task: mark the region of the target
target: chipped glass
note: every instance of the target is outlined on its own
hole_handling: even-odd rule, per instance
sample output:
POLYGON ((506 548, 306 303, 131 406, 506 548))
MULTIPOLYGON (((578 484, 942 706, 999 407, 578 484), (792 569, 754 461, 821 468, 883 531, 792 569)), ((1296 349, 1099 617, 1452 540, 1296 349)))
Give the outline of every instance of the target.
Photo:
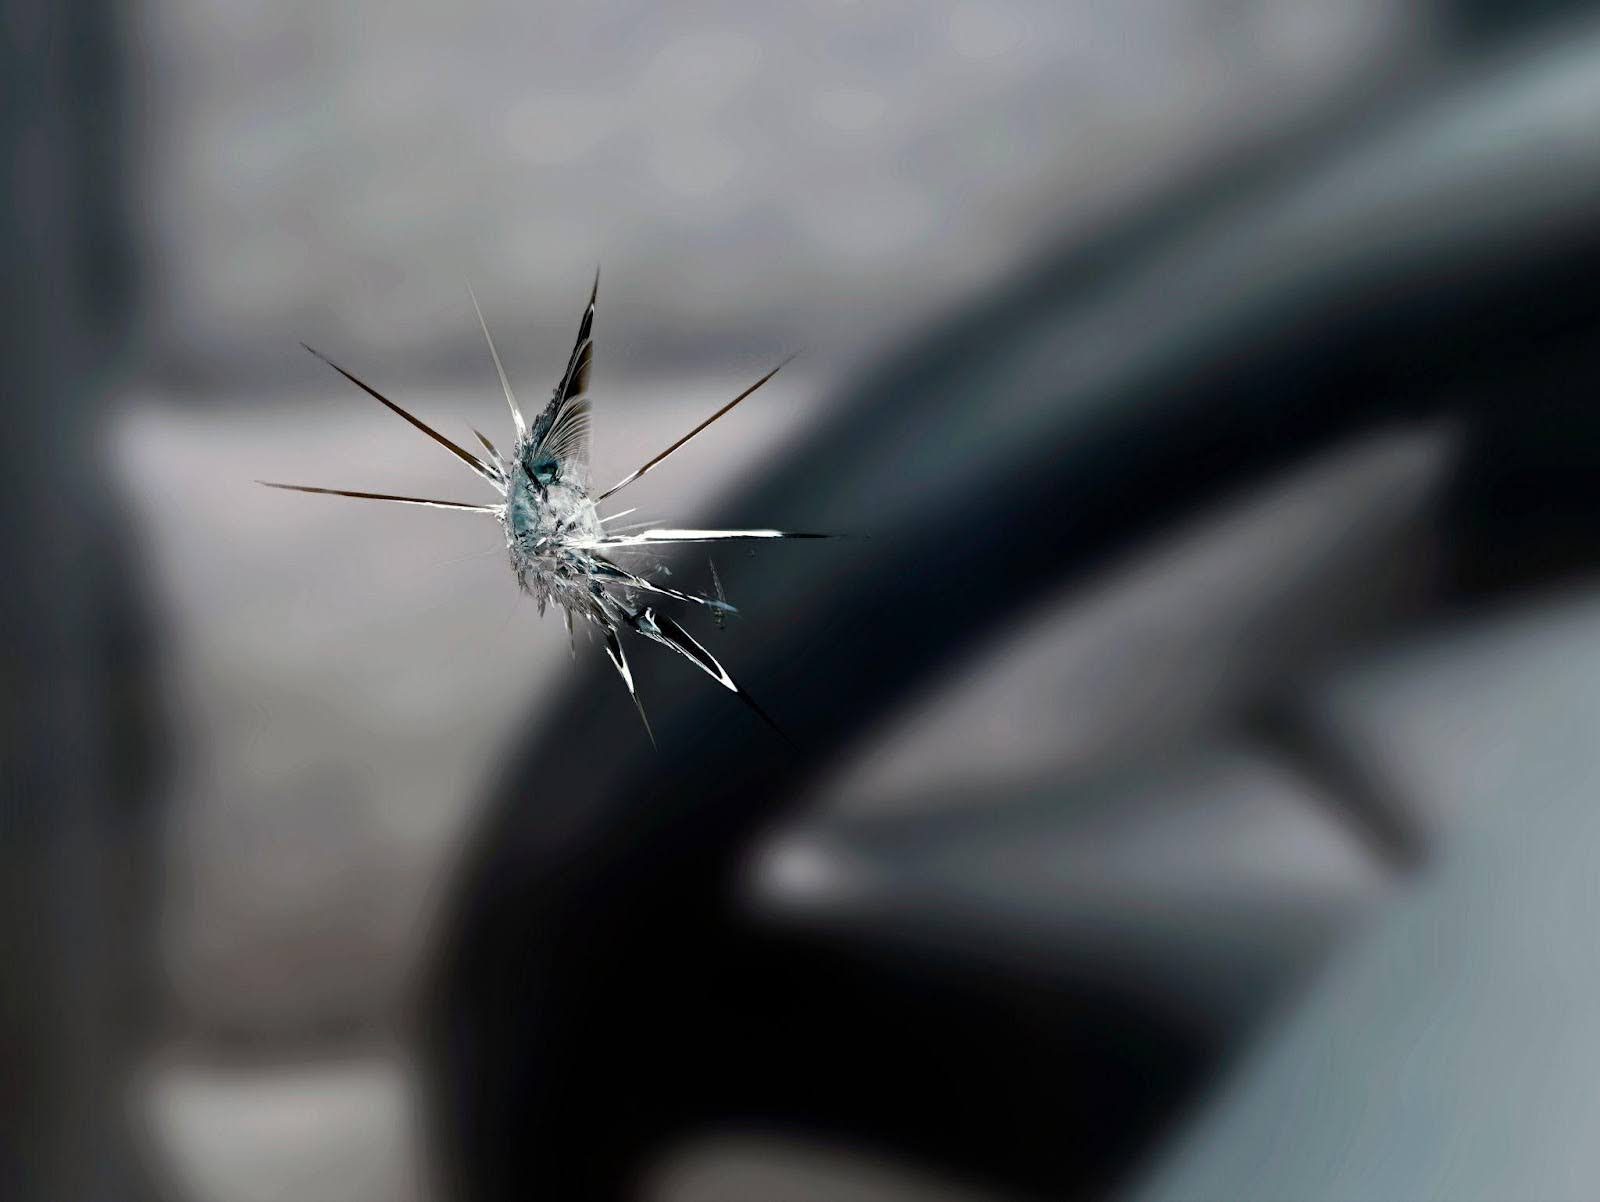
POLYGON ((648 577, 649 565, 624 566, 628 556, 662 545, 748 540, 812 539, 828 535, 772 529, 703 529, 664 527, 648 521, 624 528, 611 525, 635 510, 601 515, 600 504, 634 483, 759 389, 789 361, 784 360, 711 415, 630 474, 597 495, 592 486, 589 453, 591 402, 588 392, 598 285, 597 273, 569 361, 551 399, 530 426, 521 412, 475 295, 472 299, 516 429, 510 455, 501 455, 488 435, 473 429, 486 458, 461 447, 313 348, 305 349, 451 453, 498 495, 496 500, 481 503, 263 481, 266 487, 492 515, 502 526, 512 571, 520 588, 536 599, 541 615, 552 601, 561 607, 570 636, 578 620, 600 631, 610 660, 630 694, 652 742, 654 738, 624 650, 622 632, 631 632, 679 654, 735 695, 774 730, 779 729, 706 648, 660 606, 662 598, 706 607, 720 628, 724 614, 732 612, 712 563, 713 596, 667 587, 648 577))

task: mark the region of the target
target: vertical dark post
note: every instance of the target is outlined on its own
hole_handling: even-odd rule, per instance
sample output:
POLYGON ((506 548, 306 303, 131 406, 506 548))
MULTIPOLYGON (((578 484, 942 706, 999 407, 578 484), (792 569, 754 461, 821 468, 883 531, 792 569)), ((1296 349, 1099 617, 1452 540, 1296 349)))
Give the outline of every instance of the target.
POLYGON ((116 331, 127 310, 122 186, 116 164, 125 132, 119 120, 116 32, 107 0, 62 5, 45 0, 0 0, 0 420, 0 875, 0 1197, 12 1202, 64 1202, 135 1197, 125 1076, 138 1008, 132 968, 148 961, 141 943, 148 815, 136 798, 146 781, 135 754, 149 710, 138 687, 139 624, 128 573, 125 520, 98 457, 97 424, 116 331))

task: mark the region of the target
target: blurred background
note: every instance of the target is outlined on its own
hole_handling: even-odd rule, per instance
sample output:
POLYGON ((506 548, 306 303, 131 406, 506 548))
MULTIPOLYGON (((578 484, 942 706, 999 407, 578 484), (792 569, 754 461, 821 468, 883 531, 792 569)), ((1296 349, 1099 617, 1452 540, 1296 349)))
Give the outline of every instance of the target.
MULTIPOLYGON (((435 1155, 436 1082, 417 1054, 416 999, 469 914, 479 825, 510 803, 536 735, 600 694, 599 655, 516 594, 495 526, 458 515, 264 491, 257 478, 465 499, 479 495, 455 463, 298 349, 306 339, 458 441, 475 425, 508 442, 506 411, 465 290, 470 279, 522 396, 553 386, 598 263, 595 478, 621 477, 790 352, 804 353, 753 399, 628 494, 641 514, 692 526, 810 453, 816 438, 954 327, 998 360, 1028 299, 1041 297, 1084 374, 1142 340, 1142 288, 1198 324, 1234 283, 1336 272, 1345 255, 1403 270, 1439 223, 1485 206, 1577 264, 1592 249, 1594 156, 1543 130, 1592 108, 1600 55, 1585 5, 1474 0, 966 0, 567 5, 278 0, 3 1, 7 490, 3 752, 0 1197, 411 1202, 493 1194, 447 1183, 435 1155), (1373 141, 1368 182, 1487 148, 1492 194, 1452 189, 1298 252, 1249 256, 1364 191, 1318 163, 1373 141), (1556 94, 1472 107, 1480 80, 1549 79, 1556 94), (1133 307, 1127 320, 1076 316, 1105 295, 1133 307)), ((955 546, 941 569, 987 591, 1036 574, 1006 615, 920 652, 931 669, 828 747, 736 864, 740 921, 920 972, 958 962, 970 1026, 1063 1027, 1105 1124, 1044 1136, 1031 1082, 996 1069, 964 1107, 1017 1112, 1014 1140, 923 1158, 916 1140, 766 1113, 655 1141, 630 1195, 675 1202, 1092 1196, 1142 1180, 1211 1097, 1216 1073, 1248 1058, 1335 964, 1427 960, 1432 936, 1350 952, 1427 874, 1487 771, 1474 754, 1530 746, 1459 702, 1568 695, 1526 665, 1545 665, 1584 697, 1572 648, 1596 607, 1573 583, 1596 563, 1587 411, 1572 412, 1577 357, 1482 319, 1450 346, 1467 367, 1385 408, 1404 375, 1348 374, 1348 430, 1291 454, 1292 429, 1257 440, 1283 467, 1215 498, 1177 489, 1171 522, 1072 574, 972 562, 982 548, 955 546), (1537 423, 1483 415, 1489 393, 1561 400, 1537 423), (1426 641, 1444 615, 1468 628, 1469 668, 1426 641), (1473 372, 1510 361, 1537 383, 1477 391, 1473 372), (1431 738, 1428 771, 1407 769, 1411 722, 1431 738), (1480 612, 1523 641, 1494 661, 1480 612), (1560 597, 1554 616, 1527 618, 1530 595, 1560 597)), ((971 423, 1013 414, 980 380, 949 422, 908 383, 880 417, 878 461, 929 530, 1004 474, 924 487, 933 463, 960 464, 971 423)), ((772 549, 728 573, 754 598, 768 568, 802 582, 788 608, 750 604, 729 641, 734 676, 864 552, 772 549)), ((1471 231, 1381 298, 1404 333, 1413 291, 1449 292, 1471 231)), ((639 729, 611 701, 573 761, 643 755, 639 729)), ((840 520, 822 506, 775 516, 895 542, 905 514, 890 507, 840 520)), ((1028 420, 1053 430, 1080 376, 1035 364, 1028 420)), ((685 672, 655 682, 653 715, 711 686, 685 672)), ((1413 1184, 1505 1185, 1491 1166, 1413 1184)), ((1540 327, 1583 341, 1576 301, 1540 327)), ((762 699, 804 735, 807 700, 762 699)), ((1252 318, 1275 346, 1294 321, 1268 309, 1252 318)), ((1534 309, 1573 290, 1509 291, 1534 309)), ((1191 1195, 1232 1196, 1222 1168, 1191 1195)), ((1206 373, 1232 353, 1183 350, 1206 373)), ((1129 387, 1126 413, 1163 394, 1129 387)), ((1600 1189, 1576 1164, 1572 1197, 1600 1189)))

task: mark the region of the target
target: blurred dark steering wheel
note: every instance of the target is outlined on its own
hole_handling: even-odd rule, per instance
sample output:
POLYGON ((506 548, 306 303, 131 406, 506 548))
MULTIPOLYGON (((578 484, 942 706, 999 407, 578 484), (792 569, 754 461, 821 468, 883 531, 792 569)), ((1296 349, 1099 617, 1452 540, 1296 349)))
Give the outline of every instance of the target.
POLYGON ((425 995, 425 1054, 435 1149, 453 1198, 626 1198, 650 1160, 685 1134, 725 1120, 809 1125, 1024 1190, 1075 1193, 1106 1178, 1154 1115, 1135 1052, 1080 1037, 1100 1001, 1073 997, 1041 1009, 1023 984, 923 962, 880 961, 753 930, 736 902, 741 864, 812 779, 986 632, 1190 513, 1364 430, 1441 413, 1489 415, 1600 368, 1600 29, 1469 66, 1396 102, 1212 175, 972 306, 859 380, 781 465, 716 515, 716 523, 869 533, 871 537, 793 546, 719 564, 730 594, 751 617, 730 627, 716 652, 800 746, 794 755, 723 692, 697 687, 669 656, 638 658, 661 750, 652 752, 608 666, 596 656, 583 681, 512 763, 462 862, 425 995), (1016 1101, 1019 1064, 1048 1101, 1016 1101))

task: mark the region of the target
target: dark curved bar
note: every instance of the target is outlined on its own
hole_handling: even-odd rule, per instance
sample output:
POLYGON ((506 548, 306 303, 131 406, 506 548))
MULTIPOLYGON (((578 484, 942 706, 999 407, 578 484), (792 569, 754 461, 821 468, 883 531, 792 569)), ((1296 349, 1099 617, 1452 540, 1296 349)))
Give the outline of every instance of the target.
MULTIPOLYGON (((1080 1166, 1057 1147, 1073 1117, 1046 1113, 1009 1135, 982 1092, 988 1049, 961 1040, 1021 1041, 1001 982, 958 984, 940 1016, 915 1028, 934 1070, 881 1045, 897 1019, 889 998, 914 999, 923 987, 913 966, 857 966, 763 943, 741 928, 729 896, 744 850, 799 796, 806 781, 1020 606, 1093 572, 1170 523, 1356 431, 1505 395, 1504 384, 1596 362, 1600 263, 1600 29, 1594 28, 1437 83, 1379 123, 1369 114, 1245 170, 1211 177, 1089 248, 1061 256, 902 350, 847 391, 777 471, 718 511, 715 523, 831 530, 863 537, 775 548, 718 562, 728 591, 746 616, 717 640, 716 653, 802 749, 793 755, 730 697, 702 687, 668 657, 640 657, 636 671, 661 747, 652 752, 607 667, 599 661, 513 765, 469 846, 444 921, 425 1000, 425 1041, 436 1147, 455 1198, 624 1198, 639 1167, 674 1133, 719 1116, 786 1116, 768 1092, 834 1109, 837 1129, 1023 1187, 1081 1185, 1080 1166), (925 1092, 962 1074, 979 1096, 942 1117, 925 1092)), ((1037 1047, 1068 1039, 1070 1014, 1053 1034, 1032 1030, 1037 1047)))

